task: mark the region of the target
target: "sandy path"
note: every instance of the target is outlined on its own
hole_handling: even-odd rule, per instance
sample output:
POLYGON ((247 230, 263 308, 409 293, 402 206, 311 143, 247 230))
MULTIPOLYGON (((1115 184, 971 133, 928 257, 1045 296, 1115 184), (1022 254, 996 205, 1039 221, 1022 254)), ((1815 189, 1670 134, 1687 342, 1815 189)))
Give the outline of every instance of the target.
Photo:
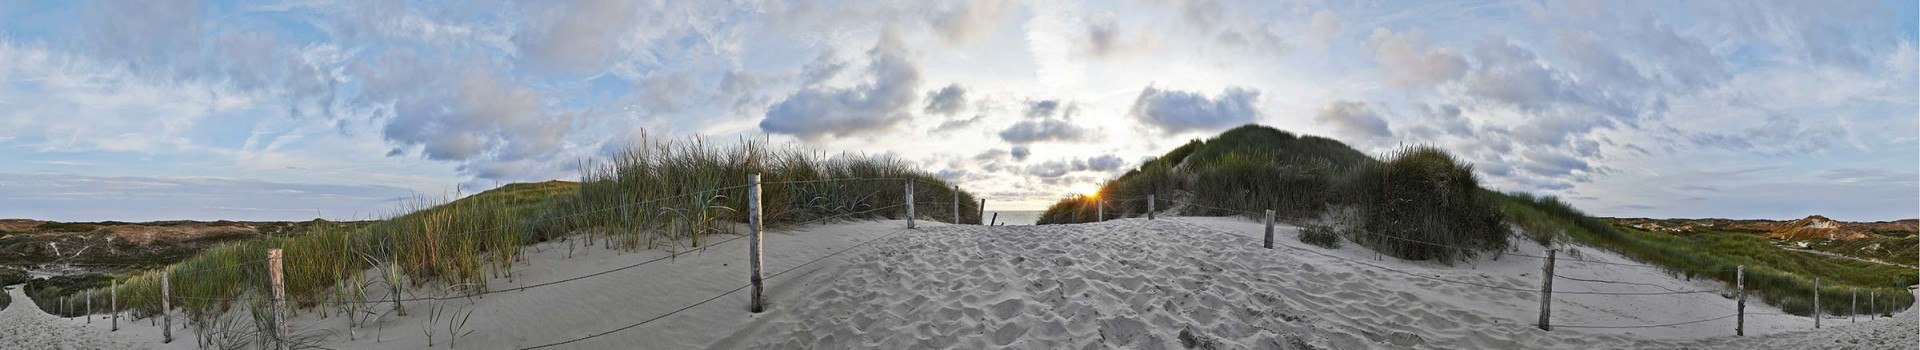
POLYGON ((48 314, 40 310, 33 300, 24 295, 24 286, 7 286, 7 292, 13 302, 4 310, 0 310, 0 349, 144 349, 145 347, 126 342, 114 337, 97 334, 74 324, 85 322, 82 318, 64 319, 48 314))
MULTIPOLYGON (((948 226, 925 234, 906 235, 850 257, 828 282, 788 302, 739 348, 879 348, 952 349, 987 348, 1291 349, 1438 348, 1518 349, 1523 348, 1656 348, 1721 344, 1730 325, 1713 324, 1650 330, 1539 330, 1532 325, 1539 299, 1533 294, 1437 282, 1334 259, 1260 248, 1245 235, 1205 233, 1199 226, 1237 228, 1248 225, 1233 219, 1177 218, 1152 221, 1133 219, 1096 224, 1025 227, 948 226), (1647 340, 1652 337, 1687 338, 1698 340, 1647 340)), ((1576 295, 1556 302, 1556 319, 1577 323, 1622 324, 1684 320, 1719 312, 1716 306, 1695 305, 1721 298, 1709 294, 1656 300, 1576 295)), ((1478 268, 1425 266, 1420 263, 1358 259, 1426 275, 1504 287, 1535 288, 1534 262, 1483 262, 1478 268)), ((1857 327, 1876 336, 1830 333, 1814 336, 1798 333, 1743 340, 1749 346, 1839 342, 1861 348, 1913 343, 1909 338, 1884 335, 1908 329, 1888 321, 1857 327)), ((1603 266, 1566 269, 1568 273, 1620 275, 1646 281, 1658 288, 1687 288, 1689 283, 1656 274, 1637 276, 1603 266)), ((1353 258, 1372 255, 1352 246, 1328 252, 1353 258)), ((1768 324, 1768 329, 1792 326, 1790 322, 1768 324)), ((1281 244, 1299 244, 1284 233, 1281 244)))

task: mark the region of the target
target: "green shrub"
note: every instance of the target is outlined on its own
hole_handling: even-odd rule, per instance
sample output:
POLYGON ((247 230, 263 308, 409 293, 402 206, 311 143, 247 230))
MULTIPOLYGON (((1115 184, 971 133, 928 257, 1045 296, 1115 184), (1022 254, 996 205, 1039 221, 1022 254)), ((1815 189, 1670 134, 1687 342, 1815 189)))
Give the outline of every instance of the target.
POLYGON ((24 283, 30 278, 26 271, 7 267, 0 267, 0 286, 7 286, 24 283))
POLYGON ((1298 238, 1301 242, 1331 249, 1336 249, 1340 247, 1340 241, 1339 234, 1331 227, 1324 225, 1305 225, 1300 231, 1298 238))
POLYGON ((1493 197, 1483 194, 1469 165, 1463 165, 1441 150, 1429 147, 1414 147, 1394 153, 1385 162, 1361 165, 1343 179, 1341 191, 1345 203, 1350 203, 1360 210, 1364 219, 1359 234, 1349 235, 1349 240, 1387 255, 1412 260, 1433 260, 1448 263, 1470 259, 1482 251, 1497 251, 1507 248, 1510 231, 1493 197), (1419 242, 1428 242, 1468 249, 1457 249, 1419 242))

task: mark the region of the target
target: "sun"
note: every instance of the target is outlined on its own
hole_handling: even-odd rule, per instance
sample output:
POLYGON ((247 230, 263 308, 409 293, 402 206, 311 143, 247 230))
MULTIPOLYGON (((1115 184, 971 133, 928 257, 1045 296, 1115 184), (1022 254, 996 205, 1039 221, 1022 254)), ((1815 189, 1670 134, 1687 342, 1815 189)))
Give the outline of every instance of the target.
POLYGON ((1089 197, 1098 197, 1100 187, 1092 184, 1078 184, 1072 186, 1071 190, 1075 193, 1089 197))

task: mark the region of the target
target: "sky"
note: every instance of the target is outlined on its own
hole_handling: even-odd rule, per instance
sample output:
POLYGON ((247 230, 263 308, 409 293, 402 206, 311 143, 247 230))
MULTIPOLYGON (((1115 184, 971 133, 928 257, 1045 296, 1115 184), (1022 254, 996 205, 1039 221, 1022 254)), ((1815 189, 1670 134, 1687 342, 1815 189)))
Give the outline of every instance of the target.
POLYGON ((1887 220, 1920 217, 1920 45, 1914 1, 1249 1, 1219 0, 818 2, 814 1, 63 1, 0 0, 0 216, 60 220, 364 219, 393 214, 418 198, 459 196, 515 182, 579 179, 578 164, 648 140, 769 140, 826 152, 899 157, 988 198, 990 210, 1034 209, 1083 191, 1190 140, 1249 123, 1338 139, 1375 156, 1413 145, 1439 146, 1472 163, 1485 188, 1558 196, 1598 216, 1796 218, 1816 213, 1843 220, 1887 220))

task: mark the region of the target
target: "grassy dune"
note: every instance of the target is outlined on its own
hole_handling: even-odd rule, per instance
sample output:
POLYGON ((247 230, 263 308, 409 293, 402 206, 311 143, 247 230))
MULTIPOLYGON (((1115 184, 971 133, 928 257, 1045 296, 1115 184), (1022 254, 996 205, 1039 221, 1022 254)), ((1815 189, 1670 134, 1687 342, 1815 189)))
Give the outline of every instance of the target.
POLYGON ((1849 314, 1851 290, 1859 288, 1865 313, 1867 294, 1877 293, 1885 310, 1901 310, 1913 304, 1913 297, 1903 287, 1918 283, 1914 270, 1780 249, 1757 235, 1732 232, 1707 232, 1684 236, 1655 233, 1611 225, 1588 215, 1555 198, 1501 193, 1479 188, 1470 166, 1437 149, 1414 147, 1373 159, 1330 139, 1297 135, 1250 124, 1206 140, 1195 140, 1104 184, 1096 196, 1078 196, 1061 200, 1047 210, 1040 224, 1088 222, 1096 220, 1096 201, 1106 201, 1107 219, 1143 215, 1147 203, 1134 199, 1153 194, 1162 199, 1157 209, 1179 208, 1179 215, 1229 216, 1274 209, 1282 216, 1307 225, 1299 239, 1317 245, 1336 246, 1343 238, 1389 255, 1412 260, 1456 261, 1506 247, 1510 236, 1546 244, 1575 242, 1611 250, 1687 278, 1710 278, 1732 284, 1735 266, 1747 265, 1747 287, 1760 300, 1796 314, 1812 313, 1813 276, 1821 276, 1825 314, 1849 314), (1462 252, 1407 240, 1479 249, 1462 252), (1333 219, 1332 227, 1315 224, 1322 218, 1333 219), (1516 234, 1508 229, 1510 223, 1523 229, 1516 234), (1200 206, 1182 206, 1174 201, 1194 202, 1200 206))
MULTIPOLYGON (((902 217, 905 209, 898 207, 907 179, 918 181, 916 197, 923 203, 945 204, 957 197, 964 203, 974 203, 971 195, 941 184, 936 176, 893 158, 855 155, 828 156, 790 147, 776 148, 754 140, 723 148, 693 140, 653 142, 634 148, 611 160, 582 163, 583 183, 557 181, 511 185, 449 201, 419 199, 403 208, 403 213, 368 225, 317 226, 302 234, 221 245, 166 268, 117 278, 122 308, 143 316, 160 311, 160 275, 170 275, 175 307, 183 309, 197 327, 231 327, 230 311, 241 310, 253 317, 239 321, 263 328, 272 326, 263 301, 269 290, 265 252, 271 248, 284 249, 288 298, 301 309, 323 315, 362 315, 401 311, 382 304, 373 309, 352 302, 366 301, 371 290, 412 294, 416 289, 457 295, 485 291, 488 277, 510 277, 525 245, 548 240, 571 240, 584 249, 688 249, 710 243, 709 235, 735 233, 746 209, 746 173, 762 173, 767 225, 775 227, 834 217, 902 217), (854 181, 817 181, 829 179, 871 179, 854 181)), ((942 221, 979 222, 977 208, 967 207, 956 220, 949 210, 920 210, 922 217, 942 221)), ((87 295, 74 289, 48 295, 78 303, 87 295)), ((106 305, 107 292, 93 294, 96 306, 106 305)))
POLYGON ((1914 303, 1914 298, 1904 287, 1920 282, 1920 278, 1910 269, 1780 249, 1756 234, 1724 231, 1709 231, 1680 235, 1651 232, 1624 226, 1612 225, 1591 217, 1553 197, 1537 197, 1525 194, 1501 195, 1503 208, 1517 225, 1539 234, 1538 239, 1545 241, 1567 239, 1621 253, 1636 260, 1666 268, 1674 274, 1690 278, 1709 278, 1733 284, 1736 266, 1746 265, 1746 288, 1757 294, 1758 299, 1793 314, 1810 315, 1813 308, 1813 276, 1822 277, 1821 291, 1823 314, 1844 315, 1852 313, 1850 301, 1854 287, 1860 292, 1862 313, 1868 313, 1866 300, 1870 293, 1878 293, 1878 305, 1890 310, 1903 310, 1914 303))
POLYGON ((1490 194, 1479 188, 1470 166, 1435 148, 1411 147, 1375 160, 1335 140, 1299 135, 1252 124, 1233 129, 1205 141, 1195 140, 1103 185, 1096 196, 1066 198, 1051 206, 1038 222, 1042 224, 1086 222, 1096 220, 1097 201, 1106 200, 1109 219, 1139 215, 1148 209, 1145 201, 1135 200, 1152 194, 1161 200, 1156 209, 1178 208, 1184 215, 1240 215, 1272 209, 1281 217, 1301 221, 1315 220, 1330 209, 1342 213, 1335 227, 1312 227, 1306 240, 1316 244, 1335 244, 1327 232, 1394 257, 1451 263, 1505 248, 1510 232, 1490 194), (1442 242, 1471 249, 1452 249, 1409 241, 1442 242))

